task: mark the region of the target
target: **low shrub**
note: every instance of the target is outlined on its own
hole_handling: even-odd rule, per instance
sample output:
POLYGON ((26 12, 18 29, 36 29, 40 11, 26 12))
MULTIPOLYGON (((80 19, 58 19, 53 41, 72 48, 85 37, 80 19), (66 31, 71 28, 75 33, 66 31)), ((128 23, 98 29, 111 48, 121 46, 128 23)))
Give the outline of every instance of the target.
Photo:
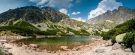
POLYGON ((100 35, 102 36, 104 40, 106 40, 110 39, 110 35, 106 32, 102 32, 100 35))
POLYGON ((116 43, 116 37, 114 35, 111 39, 111 41, 113 44, 116 43))
POLYGON ((0 48, 0 55, 5 55, 1 50, 0 48))
POLYGON ((135 45, 135 32, 130 32, 125 35, 127 36, 124 36, 123 41, 123 42, 126 47, 131 47, 134 43, 135 45))

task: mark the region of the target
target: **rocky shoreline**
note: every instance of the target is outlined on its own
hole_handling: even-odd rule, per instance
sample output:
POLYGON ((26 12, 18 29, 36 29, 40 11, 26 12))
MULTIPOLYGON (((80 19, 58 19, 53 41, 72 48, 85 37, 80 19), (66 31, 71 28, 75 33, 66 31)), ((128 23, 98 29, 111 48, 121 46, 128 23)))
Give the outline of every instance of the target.
POLYGON ((60 51, 52 52, 54 51, 41 50, 37 48, 39 47, 35 44, 25 45, 19 46, 13 43, 4 41, 0 41, 0 47, 3 51, 4 52, 8 55, 135 55, 135 53, 132 52, 131 49, 127 48, 129 49, 123 49, 121 45, 117 43, 113 45, 112 44, 110 40, 108 41, 107 41, 100 39, 95 39, 91 44, 78 46, 72 49, 67 49, 67 46, 61 46, 61 48, 65 51, 58 50, 60 51))

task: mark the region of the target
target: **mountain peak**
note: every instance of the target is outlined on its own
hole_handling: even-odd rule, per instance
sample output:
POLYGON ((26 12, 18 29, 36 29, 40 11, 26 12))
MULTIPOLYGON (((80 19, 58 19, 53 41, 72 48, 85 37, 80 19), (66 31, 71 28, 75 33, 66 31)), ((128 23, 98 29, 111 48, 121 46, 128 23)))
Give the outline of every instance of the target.
POLYGON ((18 8, 20 9, 39 9, 39 7, 33 6, 27 6, 23 7, 18 8))
POLYGON ((135 10, 133 9, 131 9, 121 6, 119 8, 112 11, 108 11, 105 13, 96 17, 89 20, 88 23, 101 23, 105 21, 105 20, 109 20, 113 21, 118 24, 119 24, 128 20, 135 18, 135 10))
POLYGON ((10 10, 9 10, 5 12, 0 14, 0 22, 5 22, 11 19, 15 21, 16 20, 22 19, 29 22, 35 22, 33 23, 37 22, 41 22, 45 20, 49 20, 53 22, 58 22, 62 20, 63 19, 68 18, 68 16, 60 12, 59 11, 49 7, 40 8, 35 6, 27 6, 18 8, 10 10))

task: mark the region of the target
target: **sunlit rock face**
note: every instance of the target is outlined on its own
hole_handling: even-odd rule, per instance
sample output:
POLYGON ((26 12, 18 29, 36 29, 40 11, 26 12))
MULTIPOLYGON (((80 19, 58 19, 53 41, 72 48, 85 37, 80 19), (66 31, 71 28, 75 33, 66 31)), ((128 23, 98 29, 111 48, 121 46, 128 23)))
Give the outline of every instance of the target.
POLYGON ((119 8, 112 11, 108 11, 105 13, 94 18, 88 20, 87 23, 88 23, 92 24, 101 23, 107 20, 108 21, 115 22, 113 23, 119 24, 131 19, 135 18, 135 9, 131 9, 121 6, 119 8))
POLYGON ((118 2, 115 0, 102 0, 98 5, 96 9, 90 11, 88 17, 88 19, 94 18, 98 16, 103 14, 108 11, 112 11, 116 9, 118 9, 119 6, 123 6, 122 3, 118 2))

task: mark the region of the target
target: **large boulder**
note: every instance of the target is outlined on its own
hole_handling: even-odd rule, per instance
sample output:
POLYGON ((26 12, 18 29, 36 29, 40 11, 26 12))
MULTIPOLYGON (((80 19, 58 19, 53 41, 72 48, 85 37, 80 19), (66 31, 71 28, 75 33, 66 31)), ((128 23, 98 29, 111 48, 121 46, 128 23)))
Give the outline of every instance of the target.
POLYGON ((125 33, 117 35, 115 39, 117 43, 119 43, 123 42, 123 39, 126 34, 127 33, 125 33))
POLYGON ((132 51, 135 52, 135 44, 133 44, 132 47, 132 51))
POLYGON ((122 48, 122 47, 119 43, 115 43, 112 47, 112 50, 114 50, 122 48))

